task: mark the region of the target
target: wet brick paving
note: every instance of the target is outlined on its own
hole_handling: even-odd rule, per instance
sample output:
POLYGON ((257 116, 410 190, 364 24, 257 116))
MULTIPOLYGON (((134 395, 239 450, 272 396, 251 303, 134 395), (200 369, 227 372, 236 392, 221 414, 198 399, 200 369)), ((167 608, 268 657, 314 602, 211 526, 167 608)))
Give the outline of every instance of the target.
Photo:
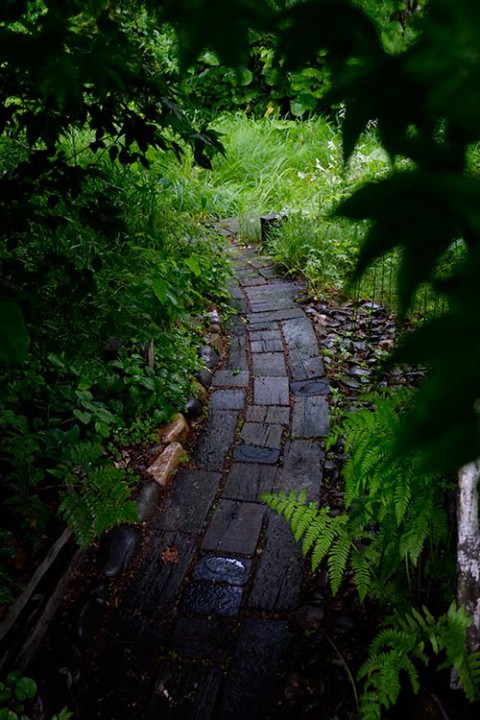
POLYGON ((197 720, 268 720, 279 716, 278 700, 291 639, 289 620, 299 603, 303 572, 302 555, 283 518, 275 516, 258 498, 263 492, 306 489, 309 500, 319 500, 322 476, 322 440, 328 432, 328 386, 317 340, 311 322, 295 299, 300 286, 278 277, 270 261, 251 249, 233 246, 236 283, 232 284, 232 302, 239 311, 231 327, 229 358, 213 377, 208 420, 195 448, 189 468, 179 471, 166 500, 151 523, 145 557, 122 597, 108 634, 102 663, 82 712, 103 720, 197 720))

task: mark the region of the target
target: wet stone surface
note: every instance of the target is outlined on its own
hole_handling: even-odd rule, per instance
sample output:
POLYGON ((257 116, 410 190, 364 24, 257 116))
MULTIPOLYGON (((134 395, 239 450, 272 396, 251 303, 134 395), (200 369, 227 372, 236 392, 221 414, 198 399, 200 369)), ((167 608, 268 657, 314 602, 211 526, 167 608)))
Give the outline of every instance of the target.
POLYGON ((249 463, 234 463, 231 467, 223 493, 226 498, 250 501, 256 501, 261 493, 268 492, 272 490, 277 468, 270 465, 249 463))
POLYGON ((149 544, 145 560, 125 594, 124 599, 125 606, 155 616, 163 617, 163 613, 173 607, 181 584, 196 552, 196 545, 192 539, 180 533, 163 533, 149 544), (177 551, 177 562, 166 562, 164 552, 170 549, 177 551))
POLYGON ((151 519, 155 513, 160 499, 161 491, 160 486, 155 482, 150 482, 143 486, 140 491, 137 501, 137 508, 139 520, 145 522, 151 519))
POLYGON ((223 389, 221 390, 217 390, 212 393, 210 400, 210 408, 217 409, 227 409, 238 410, 244 407, 246 399, 246 393, 244 390, 230 389, 223 389))
POLYGON ((198 466, 210 470, 222 470, 226 456, 234 439, 235 428, 237 423, 238 413, 234 411, 222 410, 213 410, 210 413, 206 429, 199 439, 193 457, 198 466))
POLYGON ((222 676, 222 672, 219 668, 196 664, 173 664, 170 660, 157 674, 153 690, 145 711, 141 716, 141 720, 205 720, 213 716, 222 676))
POLYGON ((207 555, 200 560, 195 566, 192 573, 193 580, 200 580, 218 582, 225 582, 232 585, 242 586, 247 582, 251 568, 251 560, 225 557, 212 555, 207 555))
POLYGON ((221 720, 238 720, 243 717, 252 720, 265 720, 272 717, 271 712, 274 707, 282 671, 283 663, 291 637, 283 620, 268 620, 246 619, 241 626, 232 667, 227 680, 222 700, 220 715, 221 720))
POLYGON ((242 429, 240 437, 243 442, 247 445, 256 445, 263 448, 267 448, 280 449, 281 445, 281 440, 283 429, 281 425, 254 423, 246 422, 242 429))
POLYGON ((322 396, 308 396, 296 398, 294 404, 292 424, 292 438, 307 438, 326 437, 329 432, 329 413, 328 404, 326 398, 322 396))
POLYGON ((249 375, 248 371, 241 371, 237 372, 234 370, 218 370, 213 377, 213 387, 247 387, 249 382, 249 375))
POLYGON ((174 630, 171 647, 175 653, 191 658, 221 662, 226 660, 233 647, 233 624, 227 620, 218 619, 214 617, 205 618, 201 617, 181 617, 177 622, 174 630))
POLYGON ((163 502, 158 515, 153 524, 154 530, 167 530, 199 533, 202 527, 220 482, 221 474, 213 472, 196 470, 181 470, 178 474, 170 494, 163 502))
POLYGON ((283 353, 279 352, 269 352, 267 353, 257 353, 253 354, 253 372, 255 376, 278 376, 282 377, 287 375, 286 367, 283 353))
POLYGON ((212 518, 201 546, 203 550, 221 551, 225 552, 251 556, 255 551, 265 511, 265 506, 252 503, 227 500, 221 500, 212 518))
POLYGON ((287 378, 279 377, 270 377, 266 376, 264 377, 255 378, 254 383, 254 402, 258 405, 289 405, 289 384, 287 378))
POLYGON ((318 501, 322 477, 322 467, 323 453, 317 440, 302 439, 287 442, 285 447, 284 466, 278 472, 275 480, 274 491, 283 490, 288 493, 292 490, 299 492, 303 489, 307 489, 307 500, 312 501, 318 501))
POLYGON ((253 313, 247 314, 247 319, 250 323, 255 324, 265 322, 280 321, 289 319, 305 317, 303 310, 297 306, 292 308, 289 308, 264 312, 253 313))
POLYGON ((245 334, 234 337, 231 338, 227 366, 228 370, 238 370, 244 371, 248 370, 247 356, 246 351, 246 341, 245 334))
POLYGON ((278 461, 280 453, 278 449, 262 447, 250 445, 240 445, 235 447, 233 455, 234 459, 240 462, 249 463, 249 462, 256 463, 274 464, 278 461))
MULTIPOLYGON (((283 348, 282 342, 280 338, 271 338, 273 339, 257 340, 252 340, 250 346, 251 352, 255 354, 256 353, 271 352, 269 353, 278 352, 282 352, 283 348)), ((254 335, 258 333, 252 333, 254 335)))
POLYGON ((294 395, 305 396, 324 395, 330 393, 330 386, 328 380, 324 379, 325 380, 312 380, 293 382, 291 384, 291 390, 294 395))
POLYGON ((238 586, 228 585, 221 585, 216 583, 206 582, 193 582, 185 588, 180 601, 180 610, 187 613, 192 613, 206 615, 214 614, 220 617, 234 617, 238 615, 243 592, 242 588, 238 586))
POLYGON ((288 611, 295 609, 298 599, 303 573, 303 562, 300 544, 294 540, 292 533, 283 517, 274 515, 269 511, 268 523, 265 548, 260 558, 249 601, 251 608, 275 611, 288 611))

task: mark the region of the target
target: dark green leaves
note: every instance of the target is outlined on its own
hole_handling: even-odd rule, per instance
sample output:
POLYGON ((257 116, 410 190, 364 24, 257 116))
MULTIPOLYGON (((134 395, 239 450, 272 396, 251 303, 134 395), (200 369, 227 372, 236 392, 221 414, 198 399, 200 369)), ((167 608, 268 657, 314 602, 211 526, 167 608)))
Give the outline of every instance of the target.
POLYGON ((12 302, 0 301, 0 362, 11 363, 19 363, 26 359, 29 345, 29 338, 22 314, 18 306, 12 302))

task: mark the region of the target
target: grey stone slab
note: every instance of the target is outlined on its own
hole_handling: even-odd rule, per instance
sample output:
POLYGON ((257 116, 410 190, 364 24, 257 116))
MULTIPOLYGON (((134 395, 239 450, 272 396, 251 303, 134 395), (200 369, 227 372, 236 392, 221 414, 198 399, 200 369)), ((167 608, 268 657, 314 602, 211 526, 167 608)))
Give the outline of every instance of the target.
POLYGON ((279 449, 261 447, 256 445, 238 445, 234 450, 233 456, 236 461, 248 463, 274 464, 278 461, 280 453, 279 449))
POLYGON ((287 282, 285 280, 277 283, 245 288, 245 293, 250 300, 255 300, 261 298, 265 298, 270 295, 274 296, 279 294, 293 296, 297 295, 305 286, 294 282, 287 282))
POLYGON ((170 623, 161 622, 148 617, 143 616, 137 609, 128 609, 119 607, 115 611, 112 620, 109 626, 108 632, 109 638, 118 643, 132 646, 154 648, 160 653, 165 648, 170 635, 171 630, 170 623))
POLYGON ((288 363, 291 376, 293 381, 300 381, 309 378, 325 377, 325 367, 322 358, 318 357, 309 358, 297 350, 290 350, 288 356, 288 363))
POLYGON ((248 328, 249 332, 265 331, 270 330, 275 330, 279 328, 278 322, 274 321, 256 320, 258 321, 251 321, 248 328))
POLYGON ((252 720, 268 720, 278 716, 278 698, 289 647, 292 637, 287 628, 285 621, 277 620, 245 619, 241 626, 232 666, 226 682, 218 720, 238 720, 243 717, 252 720))
POLYGON ((269 448, 280 449, 281 445, 281 440, 283 429, 281 425, 254 423, 247 422, 243 427, 240 437, 243 442, 247 444, 254 445, 264 448, 269 448))
POLYGON ((267 279, 272 279, 278 277, 278 273, 274 267, 263 267, 258 269, 258 271, 260 275, 267 279))
POLYGON ((244 371, 248 369, 246 346, 246 334, 245 331, 242 335, 232 336, 230 342, 229 354, 228 358, 227 367, 230 370, 240 370, 244 371))
POLYGON ((265 419, 267 423, 287 425, 290 420, 290 407, 285 407, 272 406, 268 407, 266 417, 265 419))
POLYGON ((306 396, 325 395, 330 393, 330 386, 327 379, 315 379, 313 380, 307 380, 292 382, 290 387, 293 394, 299 396, 306 396))
POLYGON ((247 319, 249 323, 254 324, 265 322, 278 321, 282 321, 295 318, 303 318, 306 316, 300 307, 294 307, 292 308, 288 308, 266 312, 250 313, 247 314, 247 319))
POLYGON ((227 620, 219 619, 215 617, 204 618, 200 617, 181 617, 176 624, 172 638, 171 649, 178 655, 201 660, 208 660, 221 663, 227 659, 233 647, 233 624, 227 620))
POLYGON ((279 294, 275 296, 271 294, 267 299, 259 298, 255 302, 251 300, 250 303, 251 312, 254 313, 269 312, 297 307, 295 301, 290 297, 279 294))
POLYGON ((306 397, 297 397, 294 403, 292 423, 292 438, 307 438, 326 437, 329 432, 329 407, 326 398, 322 396, 308 396, 306 397))
POLYGON ((140 537, 137 530, 131 526, 123 525, 113 529, 101 540, 97 563, 99 571, 103 573, 106 577, 117 577, 126 569, 131 562, 137 550, 140 543, 140 537))
POLYGON ((219 473, 202 470, 181 469, 175 479, 169 495, 163 500, 153 524, 154 530, 168 530, 195 533, 200 533, 220 483, 221 476, 219 473))
POLYGON ((253 342, 264 340, 282 340, 282 334, 280 329, 277 324, 277 329, 271 329, 254 331, 250 330, 249 333, 250 341, 253 342))
POLYGON ((250 348, 252 353, 261 353, 268 352, 272 353, 277 352, 283 352, 283 345, 281 339, 262 340, 252 341, 250 344, 250 348))
POLYGON ((226 583, 241 586, 245 585, 249 577, 252 563, 251 560, 245 559, 232 558, 214 555, 206 555, 200 559, 193 569, 191 577, 195 580, 200 580, 226 583))
POLYGON ((245 417, 247 422, 263 422, 267 415, 268 408, 265 406, 248 405, 246 411, 246 415, 245 417))
POLYGON ((231 410, 214 410, 210 412, 206 428, 200 436, 193 457, 194 462, 202 469, 215 470, 222 470, 226 457, 234 439, 234 434, 238 417, 238 412, 231 410))
POLYGON ((284 490, 285 492, 306 490, 308 501, 318 501, 322 478, 322 465, 324 455, 320 447, 319 441, 306 439, 307 440, 294 440, 287 442, 285 446, 283 467, 278 470, 275 480, 274 491, 284 490))
POLYGON ((209 615, 213 614, 219 617, 236 617, 239 612, 243 591, 240 586, 226 585, 210 582, 202 582, 191 582, 184 590, 181 597, 179 607, 180 611, 202 615, 209 615))
POLYGON ((261 493, 271 492, 274 482, 277 469, 271 465, 248 463, 233 463, 227 479, 223 494, 227 498, 250 501, 257 501, 261 493))
POLYGON ((265 353, 257 353, 253 355, 253 372, 254 376, 261 377, 269 376, 270 377, 282 377, 287 375, 286 367, 283 353, 279 352, 267 352, 265 353))
POLYGON ((143 613, 161 617, 174 606, 180 586, 184 578, 196 552, 196 546, 193 540, 184 534, 178 533, 165 532, 153 539, 146 548, 145 559, 124 597, 124 605, 143 613), (163 556, 164 551, 173 548, 177 551, 178 562, 166 562, 163 556))
POLYGON ((228 553, 251 555, 255 552, 265 510, 264 506, 252 503, 229 500, 221 500, 212 518, 201 546, 203 550, 220 551, 228 553))
POLYGON ((239 300, 243 300, 246 296, 236 281, 231 281, 227 283, 227 288, 229 292, 233 299, 239 300))
POLYGON ((269 512, 268 524, 265 548, 260 557, 249 600, 250 607, 257 609, 275 611, 288 611, 296 609, 303 577, 303 561, 300 544, 294 540, 292 532, 284 518, 269 512))
POLYGON ((314 357, 319 355, 318 341, 310 321, 302 311, 302 316, 299 316, 294 319, 287 320, 282 323, 282 329, 285 340, 289 349, 297 349, 309 357, 314 357))
POLYGON ((287 379, 283 377, 274 377, 267 376, 254 379, 254 402, 258 405, 289 405, 289 384, 287 379))
POLYGON ((266 279, 264 277, 257 275, 253 276, 240 278, 239 282, 242 287, 246 287, 253 286, 263 285, 267 283, 266 279))
POLYGON ((245 390, 237 389, 221 389, 213 392, 210 398, 209 404, 210 408, 217 409, 225 409, 238 410, 243 409, 246 401, 246 394, 245 390))
POLYGON ((153 690, 149 698, 146 709, 139 720, 207 720, 212 717, 217 700, 222 679, 222 671, 219 667, 202 664, 184 664, 174 663, 170 658, 157 674, 153 690))
POLYGON ((215 387, 247 387, 249 382, 249 375, 248 371, 222 370, 218 370, 213 377, 212 385, 215 387))

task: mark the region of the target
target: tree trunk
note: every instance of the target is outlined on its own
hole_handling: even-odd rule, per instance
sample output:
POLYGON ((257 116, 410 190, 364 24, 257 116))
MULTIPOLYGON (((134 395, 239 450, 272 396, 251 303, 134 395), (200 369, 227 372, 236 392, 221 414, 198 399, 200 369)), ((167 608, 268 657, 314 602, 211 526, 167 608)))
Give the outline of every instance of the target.
POLYGON ((472 623, 467 632, 467 646, 469 651, 478 651, 480 647, 480 549, 479 504, 478 487, 480 476, 480 458, 459 470, 458 481, 457 516, 458 530, 457 561, 457 604, 465 609, 472 619, 472 623))

